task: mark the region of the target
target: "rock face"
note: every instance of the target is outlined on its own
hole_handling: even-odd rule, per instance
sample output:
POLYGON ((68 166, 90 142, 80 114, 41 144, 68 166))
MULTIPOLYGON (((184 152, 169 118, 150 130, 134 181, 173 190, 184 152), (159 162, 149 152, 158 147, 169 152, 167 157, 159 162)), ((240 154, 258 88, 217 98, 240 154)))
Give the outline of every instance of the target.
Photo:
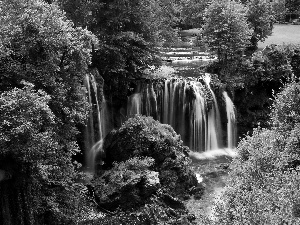
MULTIPOLYGON (((171 221, 181 224, 192 224, 191 216, 189 216, 182 199, 188 197, 198 184, 196 176, 190 168, 189 165, 191 161, 188 156, 189 149, 183 145, 180 138, 169 125, 161 124, 150 117, 140 116, 135 116, 124 123, 120 129, 112 131, 105 139, 103 147, 106 154, 104 161, 104 166, 101 170, 99 169, 91 184, 95 195, 95 200, 101 208, 110 211, 126 212, 126 215, 134 215, 125 224, 158 224, 163 222, 167 224, 171 221)), ((112 224, 111 218, 107 223, 102 219, 101 224, 112 224)), ((113 215, 112 218, 117 219, 113 215)), ((123 217, 123 221, 127 221, 123 217)))
POLYGON ((188 156, 189 149, 186 147, 171 126, 165 124, 161 124, 150 117, 148 117, 137 115, 124 123, 120 129, 115 130, 108 134, 104 141, 104 145, 103 147, 106 155, 105 162, 106 170, 112 167, 113 162, 122 162, 134 157, 150 157, 154 159, 154 163, 151 169, 159 173, 159 178, 161 185, 171 193, 177 195, 181 195, 183 194, 192 187, 197 185, 197 180, 195 174, 189 169, 190 160, 188 156))

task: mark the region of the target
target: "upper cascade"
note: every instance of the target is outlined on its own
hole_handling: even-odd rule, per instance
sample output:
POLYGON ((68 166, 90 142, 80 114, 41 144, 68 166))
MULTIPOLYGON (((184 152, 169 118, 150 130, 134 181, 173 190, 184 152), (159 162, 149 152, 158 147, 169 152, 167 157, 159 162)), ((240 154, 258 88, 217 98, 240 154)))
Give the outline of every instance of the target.
POLYGON ((226 106, 226 110, 232 110, 226 114, 230 116, 227 123, 229 128, 226 130, 233 133, 228 134, 228 146, 222 145, 222 133, 220 112, 216 96, 210 86, 210 78, 209 74, 205 74, 202 78, 198 79, 182 78, 174 78, 166 79, 161 82, 151 82, 139 83, 134 94, 128 97, 127 110, 127 116, 129 117, 135 114, 140 114, 153 117, 163 123, 171 125, 178 134, 180 134, 183 141, 191 150, 199 152, 211 150, 224 147, 235 148, 235 116, 233 108, 233 104, 226 93, 224 97, 225 104, 231 104, 230 106, 226 106))

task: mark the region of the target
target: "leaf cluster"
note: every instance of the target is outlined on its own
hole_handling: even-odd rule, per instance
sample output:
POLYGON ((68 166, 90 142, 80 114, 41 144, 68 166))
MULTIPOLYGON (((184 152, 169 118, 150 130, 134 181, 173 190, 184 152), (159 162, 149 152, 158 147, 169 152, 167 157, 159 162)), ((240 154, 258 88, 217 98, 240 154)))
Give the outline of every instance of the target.
POLYGON ((299 175, 299 159, 300 155, 299 150, 299 120, 297 112, 299 106, 298 83, 292 83, 287 85, 276 97, 272 110, 272 117, 273 125, 271 129, 255 129, 252 136, 246 136, 238 145, 239 157, 232 162, 231 167, 230 180, 222 202, 219 202, 217 215, 219 224, 299 224, 299 194, 298 190, 300 186, 299 175))
POLYGON ((84 189, 81 185, 75 184, 74 180, 79 173, 74 169, 79 165, 73 162, 72 157, 80 151, 75 137, 79 132, 76 125, 84 124, 87 114, 86 110, 87 106, 83 81, 91 61, 90 53, 92 48, 92 43, 96 43, 96 38, 91 32, 81 28, 74 28, 73 23, 67 19, 64 12, 55 4, 50 5, 41 0, 31 0, 27 1, 0 1, 0 116, 0 141, 1 145, 0 156, 1 166, 8 170, 12 167, 12 181, 8 181, 12 188, 6 190, 5 195, 9 196, 15 191, 16 196, 27 196, 26 189, 36 189, 36 197, 31 200, 23 198, 18 198, 18 204, 1 205, 1 208, 12 208, 12 213, 5 216, 11 224, 19 211, 25 203, 29 205, 24 217, 19 218, 34 217, 39 224, 52 224, 67 223, 61 221, 70 216, 66 221, 73 221, 78 213, 80 208, 79 203, 84 195, 82 191, 78 193, 76 187, 84 189), (13 165, 8 165, 5 161, 11 161, 13 165), (13 182, 18 182, 15 186, 13 182))
POLYGON ((227 60, 242 54, 243 50, 248 45, 251 34, 251 30, 248 25, 246 16, 247 8, 242 4, 238 2, 234 1, 229 1, 217 0, 212 2, 206 10, 205 15, 205 24, 203 30, 203 34, 206 42, 211 51, 215 52, 217 54, 219 61, 227 61, 227 60))

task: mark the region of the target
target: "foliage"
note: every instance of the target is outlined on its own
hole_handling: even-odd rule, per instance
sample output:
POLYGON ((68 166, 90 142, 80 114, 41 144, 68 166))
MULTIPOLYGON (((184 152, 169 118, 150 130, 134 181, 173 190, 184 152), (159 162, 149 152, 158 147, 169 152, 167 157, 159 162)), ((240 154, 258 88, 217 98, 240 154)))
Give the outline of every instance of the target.
POLYGON ((247 8, 242 5, 241 3, 234 1, 214 0, 209 6, 206 11, 205 16, 205 24, 203 30, 203 34, 206 42, 211 51, 215 52, 217 54, 219 61, 224 62, 224 63, 231 59, 239 57, 242 55, 244 50, 249 43, 251 32, 248 26, 246 18, 247 8))
POLYGON ((114 163, 114 165, 111 169, 106 171, 100 176, 95 178, 93 182, 95 191, 95 195, 97 196, 98 204, 104 208, 108 210, 112 210, 114 211, 119 208, 119 209, 128 210, 135 209, 145 204, 151 195, 156 192, 160 185, 158 177, 158 173, 150 170, 154 163, 154 159, 149 157, 142 158, 134 157, 126 161, 118 163, 114 163))
POLYGON ((146 42, 157 43, 162 41, 162 38, 166 38, 165 33, 172 30, 171 27, 175 25, 177 22, 180 8, 178 3, 173 0, 162 0, 156 1, 152 0, 132 1, 125 0, 117 1, 104 1, 106 0, 98 1, 93 0, 87 2, 82 0, 70 1, 57 1, 65 10, 70 18, 79 26, 86 26, 99 37, 106 35, 115 35, 126 32, 132 32, 141 36, 146 42))
POLYGON ((34 92, 32 84, 25 84, 26 86, 22 89, 16 88, 10 91, 5 92, 0 95, 0 112, 1 116, 0 125, 1 129, 0 142, 3 147, 1 150, 1 156, 4 157, 9 155, 21 162, 31 163, 38 162, 45 157, 45 154, 48 154, 49 160, 56 155, 56 151, 58 150, 58 144, 54 139, 54 134, 52 127, 55 122, 55 118, 48 105, 50 98, 51 97, 41 90, 34 92))
POLYGON ((181 17, 182 18, 181 25, 182 26, 193 28, 201 28, 204 24, 204 20, 203 20, 206 8, 207 8, 210 3, 210 1, 206 0, 204 1, 190 0, 182 0, 181 3, 182 4, 181 17))
MULTIPOLYGON (((14 88, 13 90, 5 92, 0 95, 0 114, 2 115, 0 119, 0 143, 2 147, 0 153, 0 159, 5 159, 10 161, 10 165, 6 168, 13 167, 10 172, 14 178, 12 181, 8 181, 11 186, 4 192, 8 196, 22 193, 28 197, 23 200, 19 199, 15 200, 19 204, 29 204, 32 215, 31 223, 35 222, 51 224, 50 221, 43 221, 47 215, 52 217, 52 225, 58 221, 73 220, 77 213, 79 213, 77 206, 85 194, 84 187, 80 184, 74 183, 73 179, 76 174, 73 164, 71 160, 72 152, 63 151, 63 147, 58 141, 57 135, 53 128, 57 119, 51 111, 48 105, 51 97, 41 90, 35 91, 33 84, 25 83, 23 89, 14 88), (35 195, 33 196, 27 191, 35 188, 35 195)), ((28 220, 28 215, 19 215, 19 219, 24 217, 24 221, 28 220)), ((13 210, 9 204, 2 207, 13 210)), ((1 215, 9 222, 7 215, 1 215)))
POLYGON ((274 13, 272 9, 271 3, 263 0, 249 0, 246 4, 248 9, 247 16, 247 20, 249 24, 251 29, 253 30, 251 40, 251 44, 252 44, 251 48, 253 51, 257 50, 257 45, 259 41, 263 42, 266 38, 272 34, 273 25, 274 19, 274 13))
POLYGON ((118 224, 122 223, 131 224, 185 224, 191 224, 191 218, 188 217, 186 208, 182 202, 177 198, 172 196, 162 188, 159 177, 159 172, 153 171, 154 167, 155 161, 152 157, 134 157, 125 161, 113 163, 113 167, 105 171, 95 178, 92 182, 93 189, 95 190, 95 198, 99 206, 103 209, 116 212, 113 214, 99 220, 98 223, 105 224, 118 224))
POLYGON ((300 1, 298 0, 289 0, 285 1, 285 7, 287 11, 287 12, 292 13, 298 13, 300 8, 300 1))
POLYGON ((179 7, 175 0, 170 0, 136 0, 132 1, 126 0, 103 1, 66 0, 58 2, 67 13, 68 17, 72 19, 78 26, 86 27, 96 35, 100 41, 99 45, 95 45, 92 55, 92 66, 97 68, 101 76, 104 78, 106 86, 105 93, 114 98, 114 102, 123 101, 126 97, 130 79, 142 77, 145 69, 150 65, 159 65, 160 61, 155 46, 159 46, 165 42, 171 42, 177 38, 177 30, 172 28, 178 22, 179 7))
POLYGON ((285 2, 278 1, 280 2, 274 2, 273 4, 273 8, 274 16, 275 20, 279 22, 279 23, 281 22, 285 22, 285 19, 287 11, 285 6, 285 2))
POLYGON ((256 129, 252 136, 246 136, 238 145, 239 157, 233 161, 231 167, 230 180, 224 197, 224 201, 219 203, 218 220, 218 224, 299 224, 299 194, 298 190, 300 186, 299 175, 300 156, 299 149, 299 131, 298 115, 295 110, 299 108, 299 83, 291 83, 285 87, 281 93, 277 95, 272 111, 273 128, 269 129, 256 129))
POLYGON ((249 66, 249 70, 248 74, 245 74, 245 82, 246 82, 252 85, 256 83, 263 82, 272 82, 286 81, 292 77, 293 71, 291 65, 291 60, 292 50, 286 46, 282 46, 272 45, 266 47, 263 51, 255 52, 252 56, 249 66))
MULTIPOLYGON (((83 125, 86 118, 86 99, 82 85, 84 77, 88 70, 88 65, 91 61, 90 55, 92 43, 96 43, 96 38, 87 30, 73 27, 73 23, 67 19, 64 13, 54 4, 50 5, 41 0, 15 1, 0 1, 0 96, 1 100, 0 139, 1 145, 0 162, 10 161, 17 167, 12 169, 13 179, 7 183, 4 194, 6 196, 27 196, 27 190, 36 190, 36 195, 32 198, 17 198, 17 205, 11 202, 1 201, 1 208, 9 208, 12 212, 1 215, 12 220, 19 215, 18 213, 24 205, 29 205, 25 216, 19 218, 26 218, 30 215, 40 224, 57 224, 73 221, 78 214, 79 207, 84 187, 79 184, 74 183, 77 173, 74 168, 78 166, 71 159, 79 150, 75 137, 79 133, 76 127, 79 123, 83 125)), ((10 165, 2 164, 6 169, 10 169, 10 165)))
POLYGON ((106 136, 103 147, 105 151, 106 155, 105 163, 107 168, 111 168, 112 162, 116 161, 118 162, 125 161, 133 157, 150 157, 154 159, 154 163, 153 170, 159 172, 159 177, 161 185, 170 193, 180 195, 185 195, 190 187, 197 185, 197 181, 195 176, 189 167, 190 161, 188 157, 188 148, 184 146, 181 139, 169 125, 161 124, 150 117, 136 115, 136 116, 127 120, 118 130, 114 130, 106 136))
POLYGON ((272 114, 272 120, 273 124, 283 130, 291 130, 296 124, 300 123, 299 111, 300 99, 300 88, 299 83, 293 83, 288 85, 277 95, 277 96, 273 105, 272 114))
POLYGON ((9 90, 15 87, 19 87, 21 80, 24 80, 33 83, 37 89, 43 90, 51 96, 50 107, 54 114, 65 124, 69 124, 70 128, 77 122, 81 122, 85 119, 83 91, 79 88, 82 84, 84 74, 86 73, 88 64, 90 61, 90 51, 93 35, 86 30, 73 28, 71 22, 66 19, 62 11, 53 5, 49 5, 40 1, 32 1, 24 3, 13 1, 2 1, 2 15, 0 15, 1 21, 1 42, 3 47, 1 49, 1 90, 9 90))
POLYGON ((272 95, 278 93, 283 84, 293 79, 299 79, 299 65, 300 59, 299 50, 299 46, 295 45, 269 45, 264 50, 256 52, 249 58, 244 58, 228 61, 226 65, 223 65, 218 62, 214 62, 207 67, 208 72, 219 74, 221 81, 227 84, 227 88, 232 90, 234 93, 234 102, 237 110, 239 131, 241 136, 245 134, 260 123, 260 126, 265 127, 269 127, 268 120, 273 97, 275 96, 272 95))

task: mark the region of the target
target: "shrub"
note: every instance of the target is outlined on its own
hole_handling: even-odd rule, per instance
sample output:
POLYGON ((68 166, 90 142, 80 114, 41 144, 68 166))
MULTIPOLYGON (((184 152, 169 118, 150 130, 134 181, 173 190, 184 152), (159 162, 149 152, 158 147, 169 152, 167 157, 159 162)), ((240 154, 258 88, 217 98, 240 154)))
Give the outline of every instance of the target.
POLYGON ((162 186, 169 190, 172 193, 183 194, 191 187, 197 185, 197 180, 194 174, 189 167, 190 161, 188 154, 189 149, 183 145, 183 143, 179 134, 178 136, 171 126, 165 124, 161 124, 152 118, 139 115, 129 119, 122 125, 120 129, 113 131, 106 136, 104 143, 104 150, 106 154, 105 162, 106 166, 105 169, 110 169, 114 161, 119 162, 127 160, 134 157, 150 157, 154 159, 153 170, 159 172, 159 176, 162 186))
POLYGON ((299 106, 298 93, 298 84, 292 83, 285 87, 281 93, 276 96, 272 111, 272 115, 273 127, 269 129, 256 128, 251 136, 247 136, 238 144, 239 157, 232 162, 227 189, 222 200, 217 206, 217 224, 299 224, 299 199, 300 195, 299 191, 300 183, 299 175, 300 155, 299 149, 300 143, 300 125, 297 111, 299 106))

